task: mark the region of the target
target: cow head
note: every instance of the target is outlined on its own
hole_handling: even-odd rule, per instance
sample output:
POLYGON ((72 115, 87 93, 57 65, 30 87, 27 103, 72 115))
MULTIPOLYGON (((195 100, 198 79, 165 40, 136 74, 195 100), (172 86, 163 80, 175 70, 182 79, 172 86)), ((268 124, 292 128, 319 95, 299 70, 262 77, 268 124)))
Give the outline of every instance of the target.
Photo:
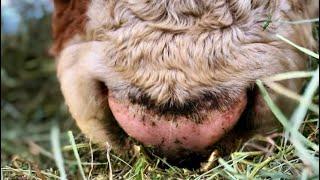
MULTIPOLYGON (((230 144, 253 132, 265 132, 276 127, 273 115, 266 106, 255 88, 254 81, 281 72, 299 70, 305 68, 307 58, 296 49, 278 39, 275 35, 279 34, 306 48, 313 44, 310 24, 292 25, 281 22, 310 18, 314 15, 316 7, 309 5, 312 1, 303 2, 292 0, 228 0, 90 0, 54 0, 55 8, 52 22, 54 43, 51 49, 57 60, 57 72, 63 94, 70 111, 82 131, 96 142, 101 143, 109 142, 116 148, 128 147, 128 136, 147 146, 152 146, 161 153, 174 159, 192 152, 204 154, 217 143, 228 149, 230 144), (265 22, 269 22, 268 26, 264 27, 265 22)), ((284 100, 273 93, 273 100, 283 106, 284 111, 290 112, 291 106, 284 100)), ((285 85, 295 91, 300 91, 301 81, 286 81, 285 85)))

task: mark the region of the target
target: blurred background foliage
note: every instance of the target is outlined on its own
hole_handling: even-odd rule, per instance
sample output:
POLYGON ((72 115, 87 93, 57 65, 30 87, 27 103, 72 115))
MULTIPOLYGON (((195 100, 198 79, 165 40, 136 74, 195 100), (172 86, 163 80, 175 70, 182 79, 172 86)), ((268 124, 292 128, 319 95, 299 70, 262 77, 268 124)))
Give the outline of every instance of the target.
MULTIPOLYGON (((45 156, 38 156, 42 148, 50 150, 50 129, 53 124, 59 124, 62 130, 70 129, 74 126, 73 121, 69 120, 67 109, 64 104, 55 73, 55 63, 52 57, 48 53, 51 41, 51 27, 50 22, 52 7, 51 0, 34 0, 36 3, 31 0, 6 0, 1 2, 1 80, 1 166, 11 165, 15 159, 21 158, 37 162, 41 162, 45 156), (39 151, 39 144, 42 145, 39 151)), ((40 166, 45 169, 44 164, 40 166)))

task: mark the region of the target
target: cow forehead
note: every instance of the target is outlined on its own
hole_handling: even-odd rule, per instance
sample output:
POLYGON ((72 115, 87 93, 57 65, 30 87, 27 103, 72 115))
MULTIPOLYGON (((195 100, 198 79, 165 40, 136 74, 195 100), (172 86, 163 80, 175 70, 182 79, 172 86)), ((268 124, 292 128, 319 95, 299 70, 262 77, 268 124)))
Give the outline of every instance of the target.
MULTIPOLYGON (((240 45, 244 48, 247 45, 255 44, 247 50, 242 50, 247 52, 254 51, 261 51, 262 45, 256 46, 258 42, 269 42, 274 41, 273 36, 276 32, 289 37, 292 31, 291 27, 280 26, 277 22, 270 23, 266 31, 262 31, 262 24, 272 11, 272 20, 278 20, 284 17, 282 13, 290 11, 289 0, 273 0, 278 4, 272 5, 266 1, 256 0, 252 1, 222 0, 180 0, 176 1, 168 0, 155 0, 151 1, 137 0, 90 0, 55 0, 55 11, 53 17, 53 34, 54 42, 52 51, 56 56, 63 49, 70 45, 85 41, 109 41, 114 47, 109 54, 116 54, 120 55, 125 54, 127 58, 123 57, 116 58, 112 57, 119 64, 124 63, 126 66, 128 58, 131 64, 139 64, 142 55, 147 54, 147 65, 152 65, 149 60, 152 59, 158 69, 159 65, 159 59, 166 60, 165 67, 171 66, 171 59, 181 59, 182 64, 187 63, 196 58, 209 59, 209 63, 214 62, 210 59, 221 59, 228 65, 227 61, 234 59, 229 56, 241 50, 240 45), (171 58, 172 53, 168 52, 168 59, 165 55, 166 50, 175 52, 171 58), (184 57, 188 55, 192 57, 184 57)), ((240 58, 235 62, 240 64, 240 58)), ((136 70, 132 65, 132 69, 136 70)))
MULTIPOLYGON (((264 7, 270 1, 265 1, 257 0, 253 1, 223 0, 180 0, 176 1, 168 0, 155 0, 151 1, 137 0, 54 0, 55 8, 52 25, 54 43, 51 51, 54 55, 58 55, 61 50, 69 44, 87 40, 97 40, 89 36, 91 32, 114 30, 127 25, 126 21, 133 23, 147 23, 165 31, 171 30, 182 31, 188 29, 193 32, 200 32, 207 30, 222 29, 231 25, 236 24, 244 25, 248 20, 252 21, 253 15, 256 20, 260 20, 269 15, 267 13, 257 14, 259 7, 264 7), (191 27, 198 27, 198 31, 196 29, 191 27)), ((289 11, 287 0, 273 1, 278 2, 274 5, 285 11, 289 11)), ((266 12, 271 11, 274 7, 268 7, 271 9, 266 12)), ((277 16, 273 11, 273 16, 277 16)), ((121 31, 126 31, 123 27, 121 31)))

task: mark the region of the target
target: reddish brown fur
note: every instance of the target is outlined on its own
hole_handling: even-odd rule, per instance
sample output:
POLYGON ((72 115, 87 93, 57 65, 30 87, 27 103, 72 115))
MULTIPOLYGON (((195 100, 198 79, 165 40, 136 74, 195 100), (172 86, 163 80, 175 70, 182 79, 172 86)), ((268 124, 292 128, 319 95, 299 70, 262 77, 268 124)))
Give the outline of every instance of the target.
POLYGON ((52 23, 53 41, 54 39, 53 45, 50 51, 56 57, 64 47, 66 42, 68 41, 77 34, 82 34, 85 30, 85 26, 88 19, 87 18, 86 14, 89 2, 88 0, 54 0, 55 8, 52 18, 52 23))

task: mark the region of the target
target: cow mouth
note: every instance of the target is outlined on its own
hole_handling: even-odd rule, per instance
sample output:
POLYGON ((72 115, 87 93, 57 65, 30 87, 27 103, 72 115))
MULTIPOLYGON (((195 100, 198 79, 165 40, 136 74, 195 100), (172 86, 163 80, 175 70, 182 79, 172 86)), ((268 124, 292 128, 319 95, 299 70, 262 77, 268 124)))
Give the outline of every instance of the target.
POLYGON ((128 101, 121 101, 112 96, 112 92, 109 92, 108 101, 111 112, 119 125, 126 133, 130 137, 147 147, 151 147, 170 159, 176 159, 182 157, 189 156, 193 153, 197 154, 201 154, 207 151, 211 146, 217 142, 233 128, 237 123, 247 106, 247 94, 243 93, 230 105, 225 109, 205 109, 200 112, 201 116, 201 121, 195 121, 192 116, 174 115, 159 115, 143 108, 142 106, 134 104, 128 101))

